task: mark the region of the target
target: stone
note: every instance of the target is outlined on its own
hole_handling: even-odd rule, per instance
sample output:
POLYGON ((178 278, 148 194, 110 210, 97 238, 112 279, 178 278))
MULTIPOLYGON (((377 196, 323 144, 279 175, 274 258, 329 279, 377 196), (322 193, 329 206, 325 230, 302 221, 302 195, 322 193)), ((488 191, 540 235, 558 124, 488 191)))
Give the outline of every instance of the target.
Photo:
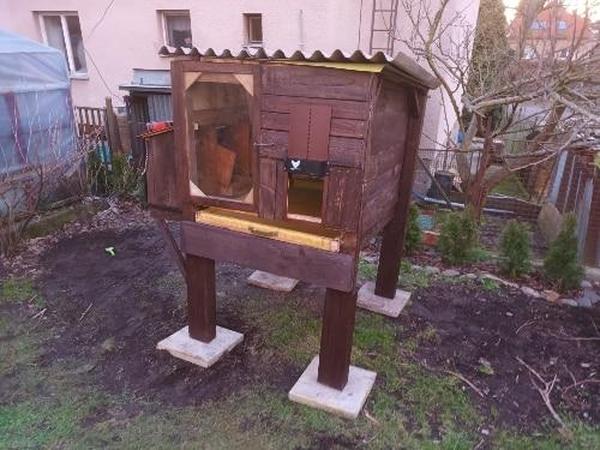
POLYGON ((593 289, 585 289, 579 296, 575 298, 579 305, 580 306, 588 308, 592 308, 596 303, 600 302, 600 294, 595 292, 593 289))
POLYGON ((582 289, 585 289, 592 288, 592 283, 590 281, 586 280, 582 280, 580 285, 582 289))
POLYGON ((461 273, 457 270, 451 269, 447 269, 442 272, 441 273, 442 276, 449 277, 456 277, 460 275, 461 273))
POLYGON ((576 300, 567 298, 563 298, 558 301, 559 304, 564 305, 575 307, 579 306, 579 304, 576 300))
POLYGON ((536 298, 541 298, 542 296, 542 294, 538 291, 530 287, 526 286, 521 286, 521 290, 525 295, 536 298))
POLYGON ((440 273, 440 269, 434 266, 425 266, 423 269, 424 272, 430 275, 438 274, 440 273))
POLYGON ((243 334, 218 326, 216 328, 216 336, 212 341, 207 343, 194 339, 189 336, 188 328, 187 326, 159 342, 156 348, 159 350, 166 350, 173 356, 203 367, 208 368, 218 361, 224 354, 230 351, 243 340, 243 334))
POLYGON ((349 369, 348 381, 343 390, 338 390, 317 382, 319 357, 315 356, 309 365, 289 392, 288 396, 290 400, 315 408, 323 410, 346 418, 353 419, 357 418, 372 388, 376 378, 375 372, 352 366, 349 369))
POLYGON ((544 299, 552 303, 553 303, 559 300, 560 296, 561 295, 552 290, 544 290, 542 293, 544 299))
POLYGON ((562 217, 556 206, 549 202, 548 202, 543 205, 537 218, 537 222, 542 234, 549 243, 558 236, 562 222, 562 217))
POLYGON ((474 273, 468 273, 464 275, 464 278, 471 280, 476 280, 478 277, 478 275, 474 273))
POLYGON ((247 278, 247 282, 252 285, 263 288, 281 292, 291 292, 299 282, 298 280, 273 274, 258 270, 254 272, 247 278))
POLYGON ((502 285, 513 288, 518 289, 519 285, 516 283, 505 280, 499 277, 492 274, 486 273, 485 273, 481 275, 482 280, 483 279, 488 279, 496 282, 502 285))
POLYGON ((411 293, 403 290, 397 289, 395 293, 395 297, 391 299, 379 296, 374 293, 375 287, 375 282, 367 282, 358 291, 357 305, 364 309, 390 317, 397 318, 410 299, 411 293))

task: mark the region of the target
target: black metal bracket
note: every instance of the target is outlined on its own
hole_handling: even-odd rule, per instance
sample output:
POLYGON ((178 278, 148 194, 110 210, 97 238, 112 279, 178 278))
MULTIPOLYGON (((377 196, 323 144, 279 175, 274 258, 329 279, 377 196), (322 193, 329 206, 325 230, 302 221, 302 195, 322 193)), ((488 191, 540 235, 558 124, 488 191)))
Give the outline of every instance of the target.
POLYGON ((301 159, 287 158, 285 161, 285 169, 288 173, 305 175, 314 178, 322 178, 329 173, 329 163, 326 161, 318 161, 301 159))

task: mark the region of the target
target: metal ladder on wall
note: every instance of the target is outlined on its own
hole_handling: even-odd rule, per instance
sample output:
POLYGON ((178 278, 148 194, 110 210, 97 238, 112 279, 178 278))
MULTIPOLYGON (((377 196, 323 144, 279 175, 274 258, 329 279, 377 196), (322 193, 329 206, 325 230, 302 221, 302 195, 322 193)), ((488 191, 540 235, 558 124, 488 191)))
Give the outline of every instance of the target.
POLYGON ((371 27, 369 50, 370 54, 381 51, 393 57, 394 41, 394 37, 396 26, 398 4, 399 0, 373 0, 371 27))

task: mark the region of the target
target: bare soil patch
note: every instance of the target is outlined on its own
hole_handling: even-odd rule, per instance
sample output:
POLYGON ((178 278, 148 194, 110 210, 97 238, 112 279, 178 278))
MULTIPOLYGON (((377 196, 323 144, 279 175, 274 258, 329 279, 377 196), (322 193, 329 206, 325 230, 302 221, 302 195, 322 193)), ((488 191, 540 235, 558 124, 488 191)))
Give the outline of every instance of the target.
MULTIPOLYGON (((58 358, 84 358, 92 362, 81 369, 95 372, 102 386, 112 392, 127 392, 160 400, 176 405, 197 405, 204 401, 234 392, 252 383, 265 378, 264 368, 251 350, 254 344, 251 325, 244 323, 227 299, 243 300, 244 292, 250 289, 243 281, 250 271, 227 265, 220 265, 218 272, 218 281, 223 300, 219 306, 219 324, 246 334, 245 341, 209 370, 187 363, 155 349, 156 343, 185 325, 185 288, 156 229, 150 225, 122 232, 106 231, 80 235, 61 241, 44 256, 41 264, 45 269, 41 282, 48 307, 60 330, 44 355, 48 361, 58 358), (166 276, 166 283, 176 281, 176 286, 160 286, 160 280, 166 276), (112 257, 104 250, 108 247, 115 247, 116 256, 112 257)), ((289 374, 290 368, 281 365, 269 367, 269 382, 276 384, 283 383, 288 390, 297 373, 289 374)))
POLYGON ((566 307, 532 299, 517 291, 502 290, 487 292, 480 287, 444 284, 436 285, 417 291, 408 315, 409 328, 406 334, 413 335, 431 327, 436 330, 436 338, 430 345, 422 344, 417 348, 417 357, 432 368, 457 372, 469 380, 485 394, 485 399, 473 392, 472 398, 489 417, 497 416, 496 425, 513 427, 521 431, 533 431, 551 418, 538 392, 533 386, 529 372, 517 359, 518 356, 548 381, 558 376, 551 398, 554 408, 584 421, 595 423, 600 422, 600 384, 591 382, 573 387, 576 382, 600 377, 600 333, 597 327, 600 322, 600 310, 566 307), (489 362, 490 370, 484 366, 489 362))
MULTIPOLYGON (((245 334, 244 342, 208 371, 155 350, 156 343, 185 325, 184 288, 155 226, 144 225, 121 232, 108 230, 76 235, 62 240, 44 254, 41 261, 43 271, 40 282, 52 321, 56 324, 55 338, 48 342, 44 357, 45 362, 72 357, 90 362, 81 369, 94 375, 100 385, 112 392, 125 392, 173 405, 198 405, 207 400, 220 398, 254 384, 267 384, 284 392, 289 390, 303 370, 302 362, 292 366, 261 350, 263 337, 273 330, 261 329, 241 312, 249 297, 262 295, 276 307, 287 298, 248 286, 244 280, 252 271, 232 265, 218 265, 218 319, 220 324, 245 334), (105 252, 105 247, 115 247, 116 257, 105 252), (164 286, 165 280, 176 281, 174 286, 164 286)), ((600 377, 600 340, 574 340, 573 338, 600 338, 598 309, 569 308, 545 303, 508 290, 487 291, 478 285, 440 283, 415 291, 411 306, 395 323, 399 348, 406 340, 433 330, 431 339, 420 340, 413 355, 420 364, 444 375, 450 370, 461 374, 486 394, 483 399, 465 385, 492 429, 503 427, 529 432, 540 428, 551 419, 526 370, 515 358, 520 357, 547 379, 559 375, 552 397, 555 408, 589 423, 600 423, 600 384, 591 383, 570 388, 575 382, 600 377), (482 370, 482 358, 489 363, 492 373, 482 370)), ((301 283, 292 296, 317 313, 320 307, 321 291, 301 283)), ((319 446, 344 445, 329 436, 320 440, 319 446)))

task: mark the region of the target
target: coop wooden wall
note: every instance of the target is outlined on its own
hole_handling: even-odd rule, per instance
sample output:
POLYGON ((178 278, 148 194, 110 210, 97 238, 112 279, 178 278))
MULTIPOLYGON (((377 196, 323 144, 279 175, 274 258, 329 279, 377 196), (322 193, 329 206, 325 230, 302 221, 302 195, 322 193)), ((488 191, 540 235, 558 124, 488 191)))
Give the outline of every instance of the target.
POLYGON ((370 102, 375 78, 373 74, 315 67, 305 67, 293 65, 265 65, 262 69, 262 83, 260 147, 260 175, 259 214, 268 218, 282 218, 286 216, 285 201, 287 193, 287 174, 283 169, 283 162, 287 156, 291 118, 291 111, 296 104, 327 105, 331 107, 331 119, 329 135, 329 159, 331 170, 325 184, 323 224, 351 231, 357 231, 361 197, 370 102))
POLYGON ((412 90, 382 79, 380 89, 375 104, 369 142, 367 149, 365 168, 365 187, 362 202, 362 235, 365 239, 378 233, 391 220, 398 199, 400 176, 407 138, 411 100, 412 90))
POLYGON ((160 208, 164 208, 176 210, 180 207, 177 189, 177 175, 175 161, 174 132, 168 132, 146 139, 147 163, 146 173, 147 185, 147 193, 148 205, 160 208))

